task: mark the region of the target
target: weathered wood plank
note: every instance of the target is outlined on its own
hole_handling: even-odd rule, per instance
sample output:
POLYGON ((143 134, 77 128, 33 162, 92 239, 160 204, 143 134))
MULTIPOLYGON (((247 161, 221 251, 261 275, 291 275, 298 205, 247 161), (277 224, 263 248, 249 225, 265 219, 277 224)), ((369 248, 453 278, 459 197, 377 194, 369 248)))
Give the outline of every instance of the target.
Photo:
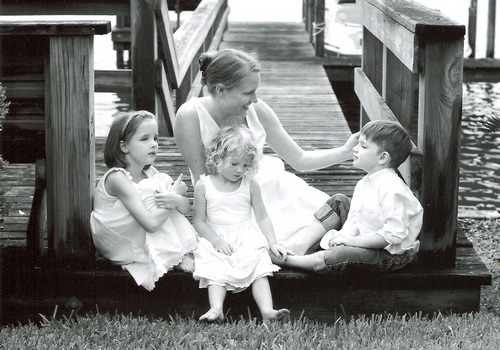
POLYGON ((92 209, 92 191, 94 183, 95 150, 94 131, 94 59, 93 36, 60 36, 51 38, 48 70, 46 74, 48 82, 46 100, 46 126, 46 144, 47 216, 47 231, 53 240, 56 257, 61 260, 70 259, 92 260, 92 243, 87 233, 90 232, 90 224, 88 219, 92 209), (79 171, 67 171, 72 168, 79 171))

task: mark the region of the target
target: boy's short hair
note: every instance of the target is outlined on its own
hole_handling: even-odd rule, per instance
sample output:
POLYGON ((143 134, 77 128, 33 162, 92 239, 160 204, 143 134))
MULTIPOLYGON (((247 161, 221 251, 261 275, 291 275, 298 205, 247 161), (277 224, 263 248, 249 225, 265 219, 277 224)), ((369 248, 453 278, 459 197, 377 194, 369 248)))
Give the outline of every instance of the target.
POLYGON ((396 169, 407 159, 412 149, 412 144, 411 139, 408 133, 399 123, 385 120, 377 120, 375 121, 371 121, 364 125, 361 131, 368 141, 375 143, 381 150, 389 153, 391 157, 391 161, 388 166, 396 169))

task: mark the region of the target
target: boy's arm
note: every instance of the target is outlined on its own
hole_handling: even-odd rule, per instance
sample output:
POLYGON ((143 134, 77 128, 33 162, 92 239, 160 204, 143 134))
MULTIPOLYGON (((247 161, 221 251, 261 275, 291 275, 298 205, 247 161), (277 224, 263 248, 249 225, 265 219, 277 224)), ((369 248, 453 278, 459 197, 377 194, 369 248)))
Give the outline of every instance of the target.
POLYGON ((381 199, 382 207, 381 219, 383 223, 383 227, 377 231, 377 234, 384 238, 388 244, 395 245, 400 244, 409 236, 410 216, 416 214, 417 209, 412 201, 413 197, 409 198, 405 193, 397 192, 390 192, 385 194, 381 199))
POLYGON ((233 247, 228 243, 223 240, 216 234, 212 230, 206 223, 206 208, 205 187, 202 181, 198 181, 195 186, 194 194, 193 217, 193 225, 196 230, 200 236, 208 240, 214 247, 216 251, 230 256, 233 252, 233 247))
POLYGON ((330 241, 330 246, 338 245, 342 245, 372 249, 381 249, 386 247, 389 243, 380 235, 375 233, 375 234, 364 235, 352 236, 348 234, 343 234, 340 232, 336 235, 330 241))

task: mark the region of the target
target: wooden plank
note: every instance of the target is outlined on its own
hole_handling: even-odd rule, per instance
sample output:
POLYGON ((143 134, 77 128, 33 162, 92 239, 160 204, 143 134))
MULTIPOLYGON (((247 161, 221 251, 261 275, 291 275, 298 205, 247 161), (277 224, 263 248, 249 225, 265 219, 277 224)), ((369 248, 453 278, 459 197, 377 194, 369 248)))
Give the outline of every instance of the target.
POLYGON ((164 1, 156 0, 154 6, 155 15, 157 23, 158 33, 162 45, 165 68, 168 80, 172 85, 172 87, 178 87, 182 79, 180 74, 178 61, 175 44, 169 17, 167 5, 164 1))
POLYGON ((95 20, 70 20, 58 21, 54 20, 40 21, 21 21, 0 21, 0 35, 17 35, 21 36, 30 35, 53 35, 62 36, 69 35, 73 36, 84 35, 101 35, 108 34, 111 30, 111 21, 95 20))
MULTIPOLYGON (((209 46, 207 51, 216 51, 221 43, 224 33, 227 27, 229 12, 229 6, 224 12, 220 22, 209 46)), ((185 99, 188 100, 192 97, 197 97, 201 96, 202 89, 203 87, 201 83, 201 72, 198 70, 194 79, 190 90, 185 99)))
POLYGON ((95 92, 112 92, 117 93, 122 92, 131 93, 132 89, 132 73, 131 69, 119 69, 115 70, 95 70, 95 92))
POLYGON ((425 37, 426 39, 441 40, 462 39, 465 34, 465 25, 461 25, 447 17, 437 10, 429 8, 416 2, 411 1, 389 0, 363 0, 368 4, 382 12, 389 18, 394 21, 400 26, 419 36, 425 37))
MULTIPOLYGON (((418 58, 419 54, 419 44, 418 39, 414 32, 406 28, 399 25, 394 19, 389 17, 367 1, 359 1, 358 6, 362 14, 362 22, 365 28, 368 30, 390 50, 394 53, 394 54, 410 71, 415 73, 422 69, 418 58)), ((365 39, 363 44, 367 41, 365 39)))
POLYGON ((130 0, 45 0, 2 0, 0 8, 0 15, 89 15, 126 15, 130 14, 130 0))
POLYGON ((204 48, 204 42, 219 12, 223 7, 227 6, 226 0, 213 0, 209 1, 202 1, 193 13, 190 21, 184 23, 174 34, 174 40, 177 53, 180 75, 180 80, 182 81, 190 69, 191 65, 199 50, 204 48))
POLYGON ((67 260, 74 264, 79 260, 90 261, 93 256, 92 242, 88 234, 90 230, 89 218, 92 208, 92 192, 94 185, 95 144, 94 139, 94 111, 93 36, 63 36, 50 38, 50 54, 48 58, 47 75, 46 116, 46 134, 47 222, 48 235, 53 240, 55 257, 61 261, 67 260))
POLYGON ((132 61, 131 65, 132 71, 132 110, 145 110, 156 113, 155 64, 156 59, 158 59, 157 40, 157 36, 154 11, 154 7, 152 1, 142 0, 131 0, 130 4, 131 22, 133 24, 131 48, 132 61))
POLYGON ((463 40, 457 40, 446 42, 430 41, 426 43, 426 65, 425 74, 420 75, 419 90, 419 125, 420 125, 418 146, 425 156, 423 159, 421 203, 425 210, 422 230, 420 236, 421 245, 419 255, 427 263, 436 267, 443 267, 452 265, 455 261, 454 235, 456 230, 457 217, 460 161, 460 148, 462 105, 463 40), (440 94, 434 93, 439 88, 440 94))
POLYGON ((175 115, 175 110, 173 94, 173 90, 165 72, 163 63, 161 60, 157 60, 155 67, 155 74, 157 95, 161 105, 161 113, 157 114, 158 122, 159 135, 173 136, 173 122, 175 115))

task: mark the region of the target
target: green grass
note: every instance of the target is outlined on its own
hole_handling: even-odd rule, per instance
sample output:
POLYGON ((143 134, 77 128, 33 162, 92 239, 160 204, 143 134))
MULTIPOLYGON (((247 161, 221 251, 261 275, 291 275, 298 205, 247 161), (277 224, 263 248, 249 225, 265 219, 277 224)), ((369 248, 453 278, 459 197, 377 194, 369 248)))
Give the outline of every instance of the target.
POLYGON ((216 324, 204 324, 191 319, 173 317, 168 320, 153 320, 143 317, 98 314, 62 320, 45 320, 39 325, 33 324, 15 327, 5 327, 0 330, 0 349, 141 349, 357 349, 497 349, 500 342, 500 317, 491 313, 473 313, 469 314, 445 316, 438 314, 430 318, 417 315, 379 316, 353 318, 348 321, 341 319, 330 325, 304 320, 263 324, 255 321, 241 320, 216 324))

